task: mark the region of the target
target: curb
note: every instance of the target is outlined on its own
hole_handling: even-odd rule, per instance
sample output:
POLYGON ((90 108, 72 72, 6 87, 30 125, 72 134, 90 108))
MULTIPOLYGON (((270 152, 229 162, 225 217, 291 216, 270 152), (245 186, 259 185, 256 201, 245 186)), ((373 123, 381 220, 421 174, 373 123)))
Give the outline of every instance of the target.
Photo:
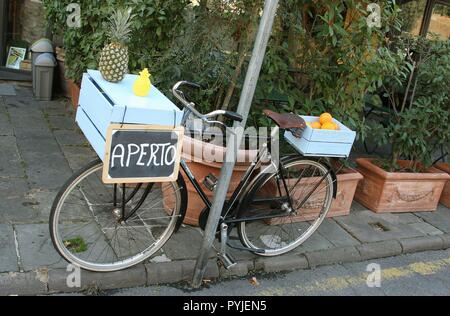
MULTIPOLYGON (((195 266, 195 260, 182 260, 169 262, 141 264, 124 271, 109 273, 96 273, 82 270, 81 281, 81 287, 75 288, 69 288, 66 282, 71 272, 62 269, 50 269, 44 268, 28 272, 20 272, 0 273, 0 296, 13 295, 38 295, 79 292, 91 289, 106 290, 165 284, 172 284, 190 280, 193 274, 195 266)), ((213 259, 208 262, 205 279, 225 279, 235 277, 244 277, 255 272, 262 272, 271 273, 310 269, 321 266, 344 263, 357 262, 425 251, 445 250, 450 248, 450 234, 435 236, 428 236, 369 243, 352 247, 345 247, 328 249, 300 254, 288 254, 283 256, 240 261, 231 270, 226 270, 213 259)))

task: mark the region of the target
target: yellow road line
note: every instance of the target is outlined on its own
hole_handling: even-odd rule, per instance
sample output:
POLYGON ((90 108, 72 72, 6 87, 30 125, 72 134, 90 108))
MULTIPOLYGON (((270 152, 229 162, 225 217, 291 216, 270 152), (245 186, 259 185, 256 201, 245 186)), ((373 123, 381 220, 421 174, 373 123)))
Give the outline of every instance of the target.
MULTIPOLYGON (((304 292, 316 292, 339 291, 354 286, 366 285, 367 280, 370 274, 369 271, 356 276, 346 275, 348 276, 333 277, 294 286, 290 288, 277 287, 263 290, 251 294, 266 296, 287 295, 296 293, 298 289, 304 292)), ((415 275, 430 276, 450 267, 450 258, 426 262, 416 262, 403 267, 399 267, 384 269, 381 270, 381 282, 411 277, 415 275)), ((308 271, 303 272, 308 273, 308 271)))

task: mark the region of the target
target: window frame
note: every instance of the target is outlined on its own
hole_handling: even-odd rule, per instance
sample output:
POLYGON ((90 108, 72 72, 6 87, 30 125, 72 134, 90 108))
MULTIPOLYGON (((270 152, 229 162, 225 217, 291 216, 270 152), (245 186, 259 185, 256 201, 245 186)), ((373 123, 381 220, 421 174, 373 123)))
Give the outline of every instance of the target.
POLYGON ((425 37, 428 35, 429 30, 431 22, 431 18, 435 7, 435 5, 439 4, 440 5, 450 6, 450 0, 428 0, 425 8, 424 15, 422 20, 422 24, 420 30, 420 36, 425 37))
POLYGON ((0 52, 0 61, 3 63, 5 56, 6 58, 5 52, 6 44, 6 40, 7 20, 7 15, 8 1, 6 0, 0 0, 0 52))

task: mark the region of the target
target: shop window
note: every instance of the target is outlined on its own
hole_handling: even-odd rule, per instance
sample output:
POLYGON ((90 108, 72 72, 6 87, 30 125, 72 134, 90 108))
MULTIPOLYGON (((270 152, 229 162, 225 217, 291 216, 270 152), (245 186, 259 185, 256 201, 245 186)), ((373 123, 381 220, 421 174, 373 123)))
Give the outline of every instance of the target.
POLYGON ((427 3, 427 0, 417 0, 404 3, 401 7, 402 13, 401 11, 401 16, 403 23, 403 31, 410 33, 416 36, 420 35, 421 29, 427 3))
POLYGON ((450 39, 450 5, 442 4, 434 4, 433 11, 430 19, 430 23, 428 28, 427 37, 431 37, 433 33, 434 34, 444 41, 450 39))

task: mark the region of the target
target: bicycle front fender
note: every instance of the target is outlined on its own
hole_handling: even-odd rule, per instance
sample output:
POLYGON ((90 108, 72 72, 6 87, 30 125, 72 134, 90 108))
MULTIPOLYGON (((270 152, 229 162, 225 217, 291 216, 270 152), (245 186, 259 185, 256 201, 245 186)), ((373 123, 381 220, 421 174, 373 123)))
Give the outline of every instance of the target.
POLYGON ((175 227, 174 233, 177 233, 181 227, 183 223, 186 216, 187 211, 188 197, 188 193, 186 184, 184 179, 181 173, 180 173, 177 181, 178 185, 180 188, 181 200, 180 211, 180 215, 175 227))

